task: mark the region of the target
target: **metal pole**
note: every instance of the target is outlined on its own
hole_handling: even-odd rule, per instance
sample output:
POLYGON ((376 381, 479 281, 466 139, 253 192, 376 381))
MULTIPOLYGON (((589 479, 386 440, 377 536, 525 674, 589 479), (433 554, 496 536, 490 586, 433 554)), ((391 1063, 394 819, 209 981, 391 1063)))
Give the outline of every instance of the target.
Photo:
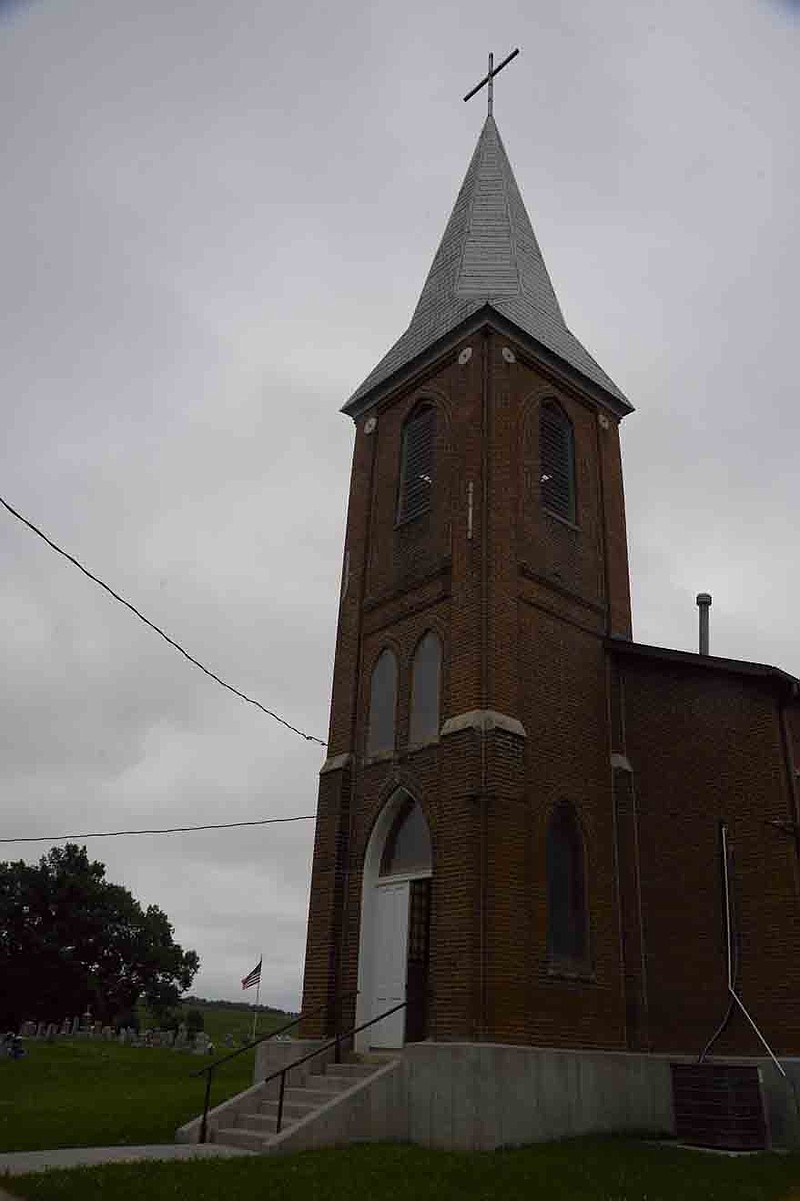
MULTIPOLYGON (((260 993, 260 973, 257 983, 257 990, 253 1013, 253 1021, 251 1041, 255 1041, 256 1033, 257 1011, 259 1003, 260 993)), ((263 953, 260 961, 263 962, 263 953)))
POLYGON ((210 1068, 207 1072, 204 1106, 199 1137, 200 1144, 207 1142, 207 1119, 210 1103, 211 1084, 213 1072, 213 1068, 210 1068))
POLYGON ((725 914, 726 936, 726 950, 727 984, 729 992, 733 992, 732 961, 732 940, 728 852, 727 829, 725 822, 721 822, 720 827, 723 864, 723 879, 725 914))
POLYGON ((284 1099, 286 1079, 286 1070, 282 1070, 280 1078, 279 1095, 276 1128, 276 1134, 280 1132, 284 1105, 284 1099))

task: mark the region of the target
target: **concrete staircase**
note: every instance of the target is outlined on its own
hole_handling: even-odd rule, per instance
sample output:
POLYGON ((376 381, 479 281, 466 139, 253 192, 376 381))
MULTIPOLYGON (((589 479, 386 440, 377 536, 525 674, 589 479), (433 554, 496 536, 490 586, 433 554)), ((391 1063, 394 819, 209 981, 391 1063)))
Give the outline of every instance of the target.
POLYGON ((301 1084, 286 1085, 280 1135, 276 1134, 278 1102, 274 1095, 268 1100, 255 1094, 246 1106, 232 1108, 219 1123, 209 1128, 209 1142, 265 1153, 270 1152, 276 1143, 286 1141, 285 1134, 300 1125, 310 1126, 316 1114, 327 1111, 331 1104, 351 1096, 353 1090, 384 1070, 391 1061, 391 1056, 348 1056, 347 1061, 338 1064, 330 1063, 309 1074, 301 1084))

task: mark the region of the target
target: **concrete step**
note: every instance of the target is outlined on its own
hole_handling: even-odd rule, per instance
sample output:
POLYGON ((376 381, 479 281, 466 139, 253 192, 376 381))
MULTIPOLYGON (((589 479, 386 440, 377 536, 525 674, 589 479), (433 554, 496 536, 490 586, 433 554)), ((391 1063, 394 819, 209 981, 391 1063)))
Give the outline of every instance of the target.
MULTIPOLYGON (((313 1082, 309 1080, 309 1085, 301 1090, 305 1097, 317 1099, 320 1104, 350 1087, 356 1080, 350 1077, 332 1077, 322 1076, 313 1078, 313 1082)), ((286 1089, 287 1095, 290 1090, 286 1089)))
MULTIPOLYGON (((283 1116, 302 1116, 319 1108, 320 1100, 299 1096, 293 1100, 284 1099, 283 1116)), ((278 1101, 265 1101, 258 1104, 257 1109, 250 1112, 257 1112, 260 1116, 276 1117, 278 1110, 278 1101)))
MULTIPOLYGON (((242 1148, 254 1151, 262 1151, 274 1136, 256 1129, 236 1127, 219 1129, 215 1132, 213 1141, 218 1144, 242 1148)), ((287 1122, 286 1129, 291 1124, 287 1122)))
POLYGON ((338 1077, 343 1077, 348 1078, 354 1081, 365 1078, 373 1074, 379 1065, 375 1064, 358 1062, 349 1062, 351 1063, 330 1064, 326 1066, 324 1074, 325 1078, 338 1077))
MULTIPOLYGON (((227 1128, 257 1132, 262 1137, 272 1137, 276 1132, 276 1125, 277 1115, 267 1115, 259 1113, 248 1113, 238 1115, 234 1120, 236 1124, 227 1128)), ((300 1115, 288 1115, 284 1114, 282 1118, 281 1129, 287 1128, 295 1123, 300 1115)))

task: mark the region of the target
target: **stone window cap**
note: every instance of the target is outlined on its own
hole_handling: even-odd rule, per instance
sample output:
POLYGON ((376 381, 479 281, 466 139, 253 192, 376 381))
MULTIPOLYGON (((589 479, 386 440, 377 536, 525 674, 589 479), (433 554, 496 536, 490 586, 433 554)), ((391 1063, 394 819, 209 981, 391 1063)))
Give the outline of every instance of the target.
POLYGON ((611 763, 612 769, 628 773, 633 775, 633 768, 627 756, 617 753, 611 753, 611 763))
POLYGON ((325 761, 320 769, 319 774, 322 775, 337 771, 342 770, 350 763, 353 757, 350 752, 333 756, 329 756, 325 761))
POLYGON ((527 737, 523 724, 517 719, 505 714, 491 710, 473 710, 453 717, 447 720, 441 728, 441 738, 468 729, 472 729, 485 733, 495 730, 500 730, 514 735, 523 739, 527 737))

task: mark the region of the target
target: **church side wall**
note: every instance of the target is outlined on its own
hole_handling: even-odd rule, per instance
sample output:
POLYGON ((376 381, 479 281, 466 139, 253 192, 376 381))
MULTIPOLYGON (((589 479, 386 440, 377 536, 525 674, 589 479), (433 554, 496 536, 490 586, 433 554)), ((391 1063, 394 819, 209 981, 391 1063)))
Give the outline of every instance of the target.
MULTIPOLYGON (((800 1052, 800 926, 794 840, 772 823, 791 820, 792 806, 780 726, 779 699, 772 681, 639 659, 621 662, 627 757, 632 765, 638 815, 649 1037, 652 1050, 699 1052, 722 1020, 727 1006, 724 930, 718 825, 725 819, 733 850, 733 888, 739 939, 739 986, 743 1000, 768 1041, 780 1055, 800 1052)), ((715 1048, 715 1053, 757 1053, 760 1044, 739 1014, 715 1048)))

